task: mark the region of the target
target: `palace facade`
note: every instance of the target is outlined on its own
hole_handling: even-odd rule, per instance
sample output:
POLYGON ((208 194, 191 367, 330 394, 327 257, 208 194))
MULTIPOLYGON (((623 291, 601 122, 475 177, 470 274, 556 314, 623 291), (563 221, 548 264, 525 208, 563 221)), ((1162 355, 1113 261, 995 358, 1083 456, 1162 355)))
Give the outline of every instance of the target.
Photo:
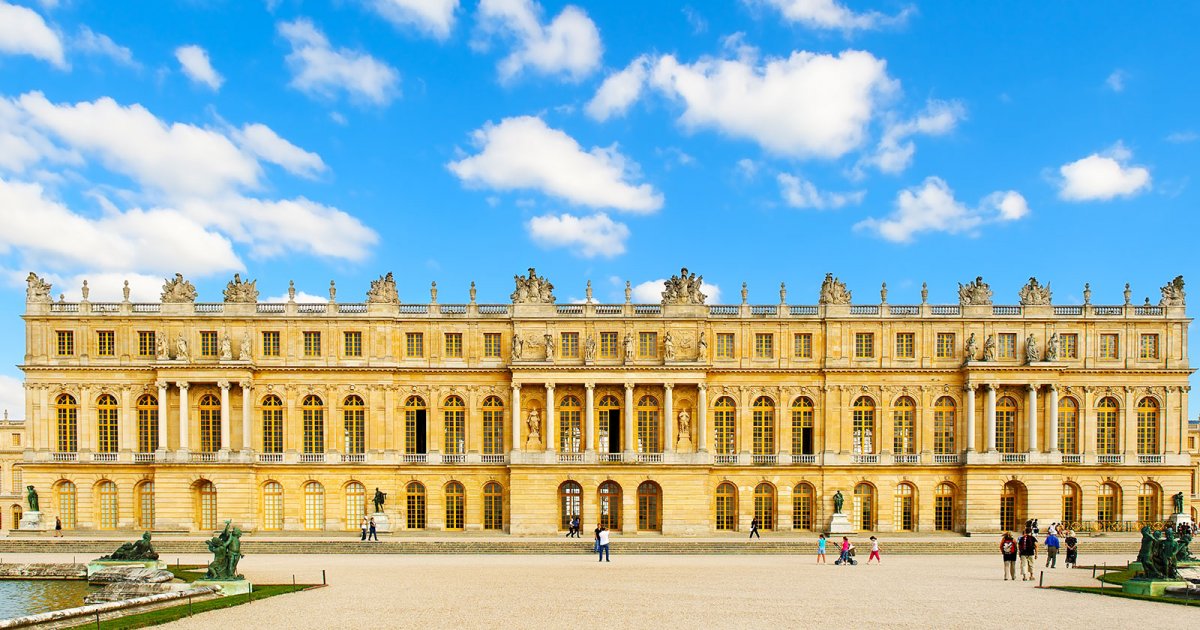
POLYGON ((492 530, 520 535, 561 532, 573 515, 624 533, 699 535, 746 528, 755 516, 769 529, 824 531, 838 490, 858 531, 987 532, 1016 529, 1027 518, 1100 523, 1117 528, 1168 517, 1174 493, 1183 491, 1194 514, 1196 433, 1188 437, 1188 325, 1181 277, 1163 287, 1160 304, 1132 304, 1098 305, 1052 305, 1050 289, 1031 279, 1012 306, 993 304, 991 288, 979 278, 959 288, 959 304, 939 305, 887 303, 886 285, 875 302, 854 302, 844 283, 826 275, 816 305, 790 304, 782 284, 775 304, 750 304, 744 284, 740 305, 705 305, 701 279, 686 271, 668 281, 658 304, 603 303, 566 304, 556 303, 551 283, 529 270, 504 304, 468 304, 439 304, 435 285, 428 303, 401 303, 391 273, 373 282, 365 302, 339 302, 332 282, 328 303, 261 302, 255 284, 235 276, 221 302, 197 302, 194 286, 177 274, 157 302, 88 302, 53 301, 50 285, 30 273, 26 312, 26 435, 20 475, 40 492, 44 526, 59 516, 67 529, 212 530, 228 518, 247 531, 356 529, 377 488, 388 495, 384 509, 391 530, 492 530))

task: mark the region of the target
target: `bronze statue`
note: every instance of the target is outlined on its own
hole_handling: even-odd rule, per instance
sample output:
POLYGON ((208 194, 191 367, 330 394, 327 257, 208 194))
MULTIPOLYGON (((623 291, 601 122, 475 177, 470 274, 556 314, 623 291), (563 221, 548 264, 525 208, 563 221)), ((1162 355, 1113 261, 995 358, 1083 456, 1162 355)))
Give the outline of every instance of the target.
POLYGON ((38 494, 33 485, 27 485, 27 500, 30 512, 40 512, 39 498, 38 494))
POLYGON ((213 561, 209 563, 205 578, 211 580, 238 580, 243 578, 236 571, 238 563, 242 557, 240 550, 240 538, 243 532, 237 527, 231 528, 231 521, 227 520, 223 531, 206 542, 206 546, 214 555, 213 561))
POLYGON ((1177 514, 1184 514, 1184 494, 1182 491, 1177 493, 1172 497, 1173 501, 1174 513, 1177 514))
POLYGON ((123 544, 110 554, 100 558, 100 560, 157 560, 159 556, 151 544, 151 533, 145 532, 140 540, 123 544))
POLYGON ((833 497, 833 501, 835 510, 835 514, 841 514, 844 503, 844 498, 839 489, 833 497))
POLYGON ((373 500, 374 512, 379 513, 383 512, 383 509, 386 498, 386 493, 384 493, 377 487, 374 494, 373 500))

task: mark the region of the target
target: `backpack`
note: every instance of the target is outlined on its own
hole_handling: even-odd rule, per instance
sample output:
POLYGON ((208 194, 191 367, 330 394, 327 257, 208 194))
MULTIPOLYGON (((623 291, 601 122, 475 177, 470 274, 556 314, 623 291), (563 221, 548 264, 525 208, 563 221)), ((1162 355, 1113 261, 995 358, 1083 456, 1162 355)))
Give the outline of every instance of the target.
POLYGON ((1013 555, 1017 553, 1016 544, 1011 540, 1006 540, 1002 542, 1002 553, 1008 555, 1013 555))

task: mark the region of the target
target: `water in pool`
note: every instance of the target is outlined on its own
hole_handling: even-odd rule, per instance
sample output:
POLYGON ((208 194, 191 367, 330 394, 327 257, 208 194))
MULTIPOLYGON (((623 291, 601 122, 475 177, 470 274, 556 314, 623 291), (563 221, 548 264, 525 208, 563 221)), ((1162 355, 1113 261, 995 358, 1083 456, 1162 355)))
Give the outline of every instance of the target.
POLYGON ((74 607, 81 606, 86 595, 96 589, 83 580, 0 580, 0 619, 4 619, 74 607))

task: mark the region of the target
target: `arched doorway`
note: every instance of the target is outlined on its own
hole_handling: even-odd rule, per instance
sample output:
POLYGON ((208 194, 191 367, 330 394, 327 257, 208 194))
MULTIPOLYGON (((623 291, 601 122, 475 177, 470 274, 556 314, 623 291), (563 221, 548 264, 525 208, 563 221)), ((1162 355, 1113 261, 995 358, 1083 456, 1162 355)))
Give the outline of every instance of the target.
POLYGON ((598 491, 598 502, 600 525, 612 531, 621 531, 621 518, 622 492, 620 485, 610 480, 600 484, 598 491))
POLYGON ((737 490, 735 485, 729 482, 723 482, 716 488, 715 519, 716 529, 720 531, 736 531, 738 515, 737 506, 737 490))
POLYGON ((621 453, 621 404, 617 397, 612 395, 603 395, 597 406, 597 425, 600 432, 598 447, 602 452, 621 453))
POLYGON ((793 529, 809 531, 813 530, 814 518, 814 490, 812 485, 807 483, 800 483, 793 489, 793 529))
POLYGON ((914 486, 908 483, 901 483, 895 488, 894 526, 897 531, 911 532, 916 530, 917 520, 917 492, 914 486))
POLYGON ((1121 520, 1121 490, 1120 486, 1113 482, 1106 482, 1101 484, 1098 490, 1097 501, 1097 520, 1103 523, 1115 522, 1121 520))
POLYGON ((492 481, 487 483, 484 487, 483 495, 484 501, 484 517, 483 528, 486 530, 503 530, 503 493, 502 486, 497 482, 492 481))
POLYGON ((660 487, 657 483, 648 480, 641 483, 638 487, 638 531, 662 531, 661 515, 662 503, 662 492, 660 487))
POLYGON ((218 507, 217 498, 217 490, 212 482, 206 479, 201 479, 194 484, 195 504, 194 511, 197 529, 211 531, 217 529, 217 511, 218 507))
POLYGON ((949 482, 944 482, 935 487, 934 519, 935 531, 955 531, 954 509, 955 493, 954 488, 949 482))
POLYGON ((1079 487, 1073 482, 1064 482, 1062 489, 1062 519, 1064 523, 1075 523, 1081 520, 1082 493, 1079 487))
POLYGON ((1156 482, 1146 482, 1141 485, 1138 496, 1138 519, 1142 525, 1154 523, 1160 520, 1162 516, 1162 493, 1161 488, 1156 482))
POLYGON ((873 531, 875 527, 875 490, 871 484, 864 482, 856 485, 854 489, 853 520, 856 530, 861 531, 873 531))
POLYGON ((582 488, 576 481, 566 481, 559 485, 560 530, 569 530, 573 518, 579 517, 582 526, 583 519, 582 508, 582 488))
POLYGON ((760 529, 769 530, 775 529, 776 506, 776 494, 775 487, 769 483, 763 482, 755 486, 754 505, 755 507, 754 516, 759 522, 760 529))
POLYGON ((460 531, 464 529, 465 495, 465 490, 463 485, 456 481, 452 481, 445 486, 445 530, 460 531))
POLYGON ((424 529, 426 526, 426 495, 425 488, 420 482, 412 481, 406 485, 406 528, 411 530, 424 529))
POLYGON ((283 487, 279 482, 272 480, 262 484, 262 528, 267 531, 277 531, 283 529, 283 487))
POLYGON ((1026 509, 1026 494, 1024 485, 1018 481, 1013 480, 1006 483, 1002 488, 1000 510, 1000 525, 1002 530, 1019 532, 1023 531, 1026 509))

